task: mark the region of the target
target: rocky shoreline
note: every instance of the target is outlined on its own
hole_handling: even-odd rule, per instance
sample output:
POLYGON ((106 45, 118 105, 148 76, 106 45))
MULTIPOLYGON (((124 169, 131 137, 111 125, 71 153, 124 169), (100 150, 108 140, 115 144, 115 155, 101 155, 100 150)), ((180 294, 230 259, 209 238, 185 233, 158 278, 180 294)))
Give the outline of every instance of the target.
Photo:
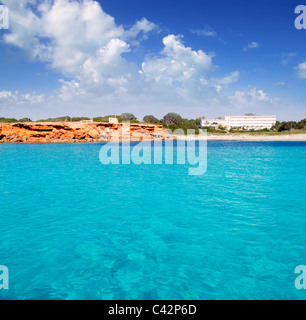
POLYGON ((126 128, 121 124, 99 123, 65 122, 53 123, 22 123, 0 124, 0 143, 63 143, 86 142, 97 142, 120 141, 129 140, 133 141, 154 140, 154 139, 165 140, 169 136, 166 132, 164 126, 145 124, 130 124, 130 126, 126 128))
MULTIPOLYGON (((0 143, 79 143, 98 142, 121 141, 129 141, 138 142, 142 141, 165 140, 173 139, 176 140, 189 140, 193 137, 179 136, 171 136, 162 125, 138 124, 131 124, 126 126, 121 124, 100 123, 68 122, 32 123, 0 123, 0 143)), ((306 134, 266 135, 232 134, 224 134, 220 135, 208 134, 207 141, 300 141, 306 141, 306 134)), ((206 137, 201 135, 192 138, 196 140, 206 140, 206 137)))

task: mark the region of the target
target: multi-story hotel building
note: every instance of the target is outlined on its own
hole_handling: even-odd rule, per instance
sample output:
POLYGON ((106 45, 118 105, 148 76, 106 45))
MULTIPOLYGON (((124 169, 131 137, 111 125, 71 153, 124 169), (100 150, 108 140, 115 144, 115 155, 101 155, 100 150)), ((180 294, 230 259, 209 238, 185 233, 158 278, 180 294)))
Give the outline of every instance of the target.
POLYGON ((213 119, 202 119, 202 127, 217 127, 221 126, 228 129, 235 128, 250 130, 271 129, 276 123, 276 116, 267 116, 247 115, 242 116, 225 116, 225 118, 213 119))

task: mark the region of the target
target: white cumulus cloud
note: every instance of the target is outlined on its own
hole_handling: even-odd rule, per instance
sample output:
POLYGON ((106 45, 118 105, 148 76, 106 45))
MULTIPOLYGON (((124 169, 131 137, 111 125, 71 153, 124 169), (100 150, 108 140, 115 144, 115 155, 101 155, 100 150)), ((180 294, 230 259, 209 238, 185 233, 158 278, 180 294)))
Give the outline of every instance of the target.
POLYGON ((142 73, 147 80, 164 85, 169 85, 171 86, 176 82, 177 87, 178 85, 183 87, 187 85, 192 81, 196 81, 200 84, 201 77, 203 77, 213 68, 212 59, 213 57, 207 54, 201 50, 197 51, 193 51, 190 47, 186 47, 182 42, 180 36, 170 35, 163 39, 164 48, 160 56, 146 61, 142 65, 142 73))
POLYGON ((230 97, 230 101, 234 104, 243 105, 255 105, 259 103, 263 103, 274 104, 278 102, 278 99, 272 98, 269 97, 267 93, 262 90, 252 87, 247 90, 236 91, 234 95, 230 97))
POLYGON ((295 66, 295 70, 297 70, 297 74, 300 79, 306 79, 306 62, 302 62, 304 63, 300 63, 296 68, 295 66))
POLYGON ((43 95, 38 95, 34 93, 30 94, 29 93, 25 94, 21 94, 17 91, 14 92, 10 91, 9 91, 4 90, 0 91, 0 107, 2 103, 6 103, 28 104, 33 104, 42 103, 44 100, 45 96, 43 95))
MULTIPOLYGON (((49 108, 49 117, 61 113, 73 115, 79 114, 90 115, 113 113, 125 111, 161 114, 173 110, 177 111, 189 108, 197 108, 202 115, 206 109, 228 104, 249 101, 269 101, 267 95, 261 90, 238 92, 232 97, 225 96, 223 90, 239 80, 239 71, 234 71, 217 78, 212 75, 218 67, 214 63, 214 55, 201 50, 195 50, 184 43, 182 35, 172 34, 162 37, 163 49, 147 56, 143 62, 133 62, 133 54, 137 49, 140 42, 148 38, 152 32, 160 32, 159 27, 145 18, 138 19, 133 26, 124 27, 116 23, 115 19, 104 11, 99 3, 93 0, 56 0, 52 1, 40 0, 2 0, 10 9, 10 32, 4 36, 4 43, 23 49, 32 60, 44 63, 59 74, 59 87, 52 96, 46 96, 33 94, 23 95, 9 91, 0 91, 0 105, 1 111, 12 102, 28 103, 29 112, 32 104, 44 104, 44 109, 49 108)), ((201 33, 206 36, 215 36, 214 30, 207 26, 201 33)), ((254 42, 248 48, 254 48, 260 45, 254 42)))

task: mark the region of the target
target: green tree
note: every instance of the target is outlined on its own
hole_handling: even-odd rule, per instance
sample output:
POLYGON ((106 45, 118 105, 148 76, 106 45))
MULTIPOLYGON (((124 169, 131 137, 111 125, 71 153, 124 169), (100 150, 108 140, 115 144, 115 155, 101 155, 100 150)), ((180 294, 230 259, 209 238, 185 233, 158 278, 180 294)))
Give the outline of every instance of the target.
POLYGON ((122 116, 120 117, 127 119, 129 121, 136 121, 137 119, 135 115, 131 113, 124 113, 120 115, 122 116))
POLYGON ((182 129, 183 130, 186 135, 188 131, 189 130, 194 130, 197 135, 199 132, 199 128, 197 125, 197 121, 192 119, 190 120, 186 119, 182 119, 180 123, 178 124, 171 124, 166 127, 171 130, 173 132, 178 129, 182 129))
POLYGON ((65 117, 49 118, 44 120, 40 120, 37 122, 69 122, 71 121, 71 117, 67 116, 63 116, 65 117))
POLYGON ((93 120, 95 122, 108 122, 109 120, 109 118, 114 118, 117 116, 113 115, 111 116, 107 116, 101 117, 103 116, 98 117, 94 117, 93 120))
POLYGON ((280 132, 284 131, 288 131, 296 129, 298 129, 298 124, 296 122, 292 121, 288 122, 282 122, 278 127, 278 131, 280 132))
POLYGON ((275 131, 279 131, 278 130, 281 124, 279 121, 276 121, 276 123, 271 129, 271 130, 275 131))
POLYGON ((86 117, 72 117, 71 120, 73 122, 79 122, 85 120, 90 120, 90 118, 86 117))
POLYGON ((18 120, 14 118, 8 118, 0 117, 0 124, 1 122, 4 123, 13 123, 18 122, 18 120))
POLYGON ((144 117, 143 120, 144 122, 152 124, 158 124, 159 122, 159 120, 155 117, 152 115, 148 115, 144 117))
POLYGON ((299 123, 298 121, 297 127, 298 125, 298 129, 306 129, 306 119, 301 120, 299 123))
POLYGON ((29 118, 23 118, 18 121, 20 122, 31 122, 33 121, 29 118))
POLYGON ((202 118, 197 118, 195 121, 197 127, 200 128, 201 128, 202 122, 202 118))
POLYGON ((175 113, 168 113, 168 114, 163 117, 165 118, 163 118, 167 126, 168 125, 179 125, 183 120, 181 116, 179 114, 175 113))

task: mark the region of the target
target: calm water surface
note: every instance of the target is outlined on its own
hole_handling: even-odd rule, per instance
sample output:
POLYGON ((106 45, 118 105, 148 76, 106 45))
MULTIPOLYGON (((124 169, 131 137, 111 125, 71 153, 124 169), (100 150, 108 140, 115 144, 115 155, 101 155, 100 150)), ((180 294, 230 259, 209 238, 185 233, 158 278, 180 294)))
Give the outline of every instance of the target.
POLYGON ((176 165, 133 165, 103 166, 99 161, 100 144, 0 145, 0 265, 7 265, 10 271, 10 291, 0 290, 0 299, 306 299, 306 291, 295 290, 295 267, 306 263, 306 143, 286 142, 208 142, 208 170, 204 176, 188 176, 188 166, 176 165))

